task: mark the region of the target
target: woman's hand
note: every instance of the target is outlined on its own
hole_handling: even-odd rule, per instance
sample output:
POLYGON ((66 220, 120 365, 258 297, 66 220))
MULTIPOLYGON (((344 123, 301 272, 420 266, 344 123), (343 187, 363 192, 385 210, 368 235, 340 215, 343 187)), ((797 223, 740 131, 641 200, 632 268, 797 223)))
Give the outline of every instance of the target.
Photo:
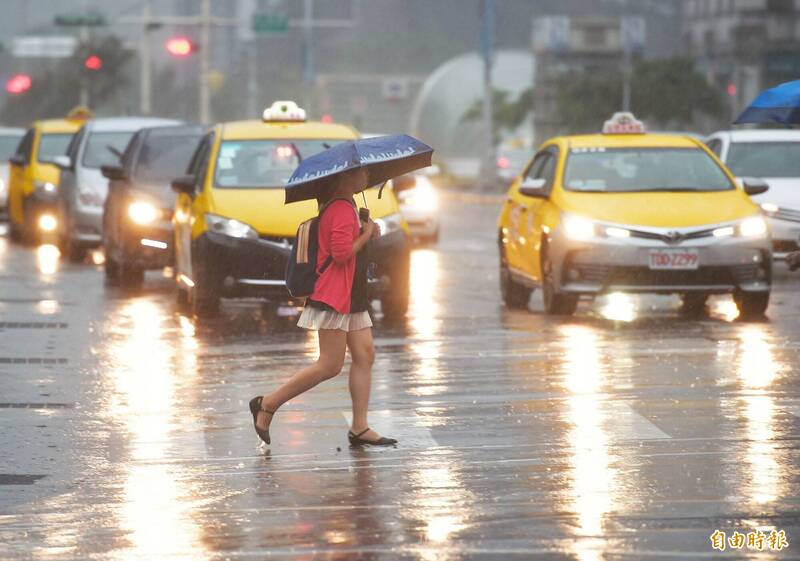
POLYGON ((380 231, 378 226, 373 220, 369 219, 368 221, 362 221, 362 234, 368 239, 375 237, 379 235, 380 231))

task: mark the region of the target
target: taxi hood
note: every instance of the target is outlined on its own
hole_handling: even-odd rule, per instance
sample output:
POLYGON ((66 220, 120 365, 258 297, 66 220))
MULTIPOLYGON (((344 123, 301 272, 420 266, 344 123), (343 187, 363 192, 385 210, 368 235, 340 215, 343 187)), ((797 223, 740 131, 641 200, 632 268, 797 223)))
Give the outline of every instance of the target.
POLYGON ((559 205, 564 211, 581 215, 594 220, 613 223, 654 227, 687 227, 713 224, 738 220, 758 213, 758 208, 743 191, 736 189, 713 192, 646 192, 624 193, 583 193, 564 191, 559 205))
MULTIPOLYGON (((294 237, 300 223, 316 215, 317 211, 317 201, 304 201, 284 205, 284 188, 242 189, 213 188, 210 193, 209 212, 243 222, 251 226, 261 235, 280 237, 294 237)), ((366 205, 361 194, 356 195, 355 200, 359 207, 366 207, 370 209, 372 218, 381 218, 400 211, 392 188, 388 186, 384 189, 382 198, 378 199, 378 188, 371 188, 365 191, 366 205)))

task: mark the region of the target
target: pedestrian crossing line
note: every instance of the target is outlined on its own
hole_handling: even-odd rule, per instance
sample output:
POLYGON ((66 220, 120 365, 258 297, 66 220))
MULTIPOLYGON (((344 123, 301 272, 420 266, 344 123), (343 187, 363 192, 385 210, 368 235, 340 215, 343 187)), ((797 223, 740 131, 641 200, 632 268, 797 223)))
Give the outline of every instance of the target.
POLYGON ((609 403, 612 412, 614 421, 613 431, 628 440, 648 440, 671 439, 672 437, 642 415, 636 412, 634 408, 628 404, 615 401, 609 403))
MULTIPOLYGON (((434 438, 430 429, 420 425, 415 413, 412 417, 406 416, 402 417, 398 416, 396 411, 388 410, 373 410, 369 412, 371 428, 380 434, 398 439, 404 448, 434 448, 440 446, 434 438)), ((352 425, 352 410, 342 410, 341 413, 347 424, 348 428, 352 425)))

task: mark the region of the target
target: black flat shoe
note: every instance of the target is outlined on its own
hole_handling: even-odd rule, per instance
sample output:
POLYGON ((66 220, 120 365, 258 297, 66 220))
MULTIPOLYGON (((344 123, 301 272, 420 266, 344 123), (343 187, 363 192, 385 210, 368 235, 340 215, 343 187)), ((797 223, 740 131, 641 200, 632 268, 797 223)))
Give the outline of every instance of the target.
POLYGON ((376 440, 370 440, 361 438, 361 436, 368 432, 370 428, 367 429, 358 434, 354 434, 352 431, 348 431, 348 438, 351 445, 354 446, 370 445, 375 446, 388 446, 397 444, 398 440, 390 438, 382 437, 376 440))
POLYGON ((260 437, 262 441, 268 445, 271 443, 269 432, 269 430, 263 430, 257 426, 257 417, 259 412, 262 411, 271 415, 274 415, 275 411, 271 411, 267 409, 262 408, 262 402, 263 396, 257 396, 250 400, 249 405, 250 410, 253 417, 254 428, 258 436, 260 437))

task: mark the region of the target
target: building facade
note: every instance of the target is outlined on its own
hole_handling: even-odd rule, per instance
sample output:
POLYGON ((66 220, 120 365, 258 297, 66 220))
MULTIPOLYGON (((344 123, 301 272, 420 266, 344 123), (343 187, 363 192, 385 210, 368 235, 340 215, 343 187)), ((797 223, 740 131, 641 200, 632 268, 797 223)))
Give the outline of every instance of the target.
POLYGON ((800 0, 684 0, 682 7, 683 44, 687 54, 697 60, 698 70, 705 74, 709 82, 728 92, 731 102, 731 113, 736 114, 763 89, 782 82, 800 78, 800 0))

